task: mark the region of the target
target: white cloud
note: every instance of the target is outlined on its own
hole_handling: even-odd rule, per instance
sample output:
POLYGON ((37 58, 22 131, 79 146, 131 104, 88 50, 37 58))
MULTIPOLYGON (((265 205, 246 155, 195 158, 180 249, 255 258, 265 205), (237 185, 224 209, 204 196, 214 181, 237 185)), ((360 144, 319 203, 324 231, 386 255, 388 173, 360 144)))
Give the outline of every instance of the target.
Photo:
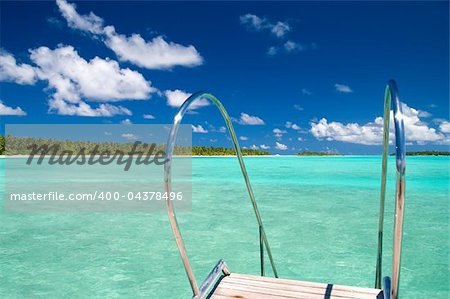
POLYGON ((421 117, 427 118, 432 116, 432 114, 426 111, 420 110, 418 110, 418 116, 421 117))
POLYGON ((80 100, 78 103, 69 103, 61 99, 51 98, 48 103, 50 112, 56 112, 57 114, 74 116, 75 115, 79 116, 96 117, 110 117, 116 115, 132 115, 131 111, 124 107, 120 106, 116 106, 108 104, 100 104, 97 108, 93 108, 88 104, 80 100))
POLYGON ((131 125, 132 123, 132 121, 131 120, 127 118, 127 119, 122 120, 121 123, 122 124, 127 125, 131 125))
POLYGON ((297 140, 300 141, 304 141, 306 140, 300 137, 298 137, 297 140))
POLYGON ((291 41, 286 41, 288 42, 285 42, 283 46, 284 46, 285 51, 289 53, 299 51, 304 51, 306 48, 302 45, 299 43, 291 41))
POLYGON ((193 45, 185 46, 172 42, 167 42, 162 36, 158 36, 149 41, 145 41, 141 35, 135 33, 130 36, 127 36, 117 33, 114 26, 103 26, 104 20, 91 12, 87 15, 81 15, 77 13, 75 5, 69 3, 64 0, 57 0, 57 4, 61 12, 63 17, 67 20, 69 27, 93 34, 98 37, 123 61, 128 61, 138 66, 150 69, 169 69, 175 66, 182 66, 191 67, 203 64, 203 59, 193 45))
POLYGON ((137 140, 138 138, 139 137, 134 134, 130 133, 123 133, 125 134, 121 134, 121 138, 122 137, 129 140, 137 140))
POLYGON ((269 21, 268 19, 259 17, 253 14, 248 14, 240 16, 240 23, 248 28, 246 29, 258 31, 267 30, 271 32, 275 36, 279 38, 283 38, 291 29, 290 25, 286 22, 281 22, 279 21, 274 24, 269 21))
POLYGON ((221 133, 225 133, 226 131, 226 127, 222 126, 221 126, 218 131, 221 133))
POLYGON ((240 16, 240 20, 241 24, 248 26, 249 29, 254 29, 258 31, 263 29, 267 21, 267 20, 261 18, 255 15, 251 14, 248 14, 240 16))
POLYGON ((62 15, 66 20, 70 28, 76 29, 92 33, 93 34, 101 34, 103 31, 103 19, 97 16, 92 12, 87 15, 79 15, 76 10, 76 5, 67 3, 65 0, 56 0, 57 5, 62 15))
POLYGON ((299 111, 303 111, 305 109, 303 107, 297 104, 294 105, 294 109, 295 109, 299 111))
POLYGON ((282 130, 278 128, 274 128, 276 129, 273 129, 274 136, 279 139, 280 139, 284 136, 282 135, 287 133, 287 131, 286 130, 282 130))
POLYGON ((284 53, 294 53, 306 50, 307 46, 304 45, 297 42, 291 41, 286 41, 282 46, 282 48, 274 46, 269 47, 267 51, 267 55, 272 56, 273 56, 280 53, 280 50, 284 50, 284 53))
MULTIPOLYGON (((175 90, 166 90, 164 93, 167 99, 167 105, 176 108, 180 107, 185 101, 188 98, 193 94, 177 89, 175 90)), ((190 109, 193 110, 206 106, 210 104, 208 100, 203 98, 199 98, 201 99, 198 99, 190 105, 190 109)))
POLYGON ((262 119, 256 116, 252 116, 246 113, 242 112, 239 119, 238 120, 234 119, 236 122, 242 125, 264 125, 265 123, 262 119))
POLYGON ((7 116, 5 115, 14 116, 23 116, 27 115, 25 111, 24 111, 19 107, 13 108, 6 105, 1 101, 0 102, 0 115, 7 116))
POLYGON ((288 149, 288 147, 284 144, 277 142, 276 141, 276 145, 275 148, 279 150, 283 150, 283 151, 288 149))
POLYGON ((157 36, 150 41, 146 41, 138 34, 133 34, 128 37, 124 35, 116 33, 113 26, 109 26, 105 28, 107 38, 105 44, 116 53, 120 60, 124 61, 128 61, 141 67, 151 69, 169 69, 176 66, 194 67, 203 64, 203 59, 193 45, 185 46, 172 42, 168 42, 161 36, 157 36))
POLYGON ((352 93, 353 91, 349 86, 344 84, 340 84, 336 83, 335 85, 336 91, 340 92, 341 93, 352 93))
POLYGON ((140 73, 131 70, 127 68, 121 69, 116 61, 108 59, 104 59, 96 57, 88 61, 79 56, 77 51, 71 46, 60 46, 54 50, 44 47, 31 50, 31 59, 40 68, 36 71, 40 79, 49 81, 49 87, 56 90, 53 98, 62 99, 69 102, 78 102, 82 96, 90 100, 108 102, 128 99, 142 100, 150 98, 150 93, 157 91, 151 85, 140 73))
POLYGON ((285 36, 291 29, 288 23, 278 21, 271 29, 272 35, 273 33, 276 37, 281 38, 285 36))
POLYGON ((301 127, 296 124, 289 121, 287 121, 285 125, 285 127, 290 129, 297 130, 297 131, 301 130, 301 127))
POLYGON ((198 125, 196 126, 192 125, 192 129, 194 133, 207 133, 209 132, 200 125, 198 125))
POLYGON ((248 137, 246 136, 240 136, 239 139, 243 141, 249 140, 248 139, 248 137))
POLYGON ((253 144, 250 148, 254 150, 260 149, 259 148, 257 145, 253 144))
POLYGON ((450 122, 448 121, 443 121, 439 126, 440 131, 443 133, 450 133, 450 122))
POLYGON ((30 59, 38 66, 35 71, 39 79, 48 81, 48 89, 53 93, 49 103, 49 111, 64 115, 95 116, 132 115, 127 108, 106 104, 101 104, 97 108, 93 108, 84 101, 113 102, 124 100, 144 100, 149 98, 151 93, 157 91, 140 73, 127 69, 121 69, 116 61, 97 57, 87 61, 78 55, 72 46, 60 46, 53 50, 46 47, 41 47, 30 51, 30 59))
POLYGON ((312 92, 309 90, 305 88, 302 88, 301 93, 304 95, 308 96, 312 95, 312 92))
POLYGON ((262 149, 267 150, 265 149, 270 149, 270 146, 263 144, 261 144, 260 147, 262 149))
POLYGON ((362 126, 356 123, 350 123, 345 125, 339 122, 334 122, 328 123, 327 119, 323 118, 317 123, 311 123, 311 134, 318 139, 322 139, 324 138, 329 141, 333 140, 352 143, 371 145, 376 144, 380 144, 382 139, 382 119, 381 120, 377 118, 376 122, 372 123, 368 123, 362 126))
POLYGON ((155 119, 155 116, 154 116, 150 114, 143 114, 143 118, 146 119, 155 119))
POLYGON ((267 55, 272 56, 276 55, 277 54, 279 50, 278 47, 272 46, 267 50, 267 55))
MULTIPOLYGON (((311 123, 311 134, 318 139, 332 140, 351 143, 370 145, 382 144, 383 128, 383 117, 377 117, 374 121, 362 125, 355 123, 343 124, 339 122, 329 122, 324 117, 318 122, 311 123)), ((419 117, 419 111, 404 104, 402 104, 403 115, 401 117, 404 119, 406 140, 411 143, 424 144, 430 142, 442 143, 447 138, 444 134, 436 132, 436 129, 429 127, 427 123, 423 122, 419 117)), ((392 110, 391 112, 391 129, 390 138, 393 139, 393 131, 392 110)))
POLYGON ((15 58, 10 54, 0 49, 0 81, 8 81, 23 85, 29 84, 30 85, 34 84, 38 80, 36 75, 35 70, 31 65, 25 64, 18 64, 15 58))

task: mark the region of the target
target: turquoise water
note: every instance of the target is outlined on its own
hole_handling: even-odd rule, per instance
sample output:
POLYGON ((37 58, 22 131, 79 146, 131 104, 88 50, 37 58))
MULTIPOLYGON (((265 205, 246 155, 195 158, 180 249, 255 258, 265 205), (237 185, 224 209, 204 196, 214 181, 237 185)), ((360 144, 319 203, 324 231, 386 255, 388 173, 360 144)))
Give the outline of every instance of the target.
MULTIPOLYGON (((10 213, 0 210, 0 298, 189 298, 191 293, 165 212, 148 213, 10 213)), ((322 282, 372 287, 374 282, 379 196, 380 157, 250 157, 245 160, 279 273, 281 277, 322 282)), ((259 274, 259 251, 257 226, 236 159, 231 158, 193 158, 194 195, 192 211, 178 213, 180 225, 197 279, 199 284, 219 259, 224 258, 233 272, 259 274)), ((404 241, 400 295, 404 298, 448 298, 450 293, 449 278, 449 157, 408 157, 404 241)), ((384 275, 389 275, 392 238, 393 200, 395 177, 394 162, 390 159, 387 198, 385 233, 384 275)), ((3 201, 4 186, 0 183, 0 201, 3 201)), ((0 171, 0 182, 4 181, 4 171, 0 171)), ((4 160, 0 159, 0 169, 4 169, 4 160)))

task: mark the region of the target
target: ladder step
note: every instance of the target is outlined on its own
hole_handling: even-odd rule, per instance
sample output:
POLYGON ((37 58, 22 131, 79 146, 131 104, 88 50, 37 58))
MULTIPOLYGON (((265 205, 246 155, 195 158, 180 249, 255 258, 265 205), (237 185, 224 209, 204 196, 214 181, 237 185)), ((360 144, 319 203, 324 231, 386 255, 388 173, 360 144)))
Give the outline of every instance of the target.
POLYGON ((323 299, 345 299, 382 299, 383 295, 382 291, 378 289, 356 287, 291 280, 240 274, 234 273, 224 277, 219 283, 212 294, 210 298, 219 299, 231 298, 266 299, 284 298, 323 299))

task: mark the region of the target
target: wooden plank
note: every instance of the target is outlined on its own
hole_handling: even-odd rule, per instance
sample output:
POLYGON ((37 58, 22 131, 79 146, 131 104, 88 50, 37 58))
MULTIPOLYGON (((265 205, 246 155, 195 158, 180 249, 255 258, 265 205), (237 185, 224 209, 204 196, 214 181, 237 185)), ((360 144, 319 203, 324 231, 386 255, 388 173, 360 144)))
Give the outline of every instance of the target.
POLYGON ((307 285, 301 285, 279 284, 275 281, 270 282, 258 280, 248 280, 236 278, 231 278, 229 279, 225 279, 221 282, 221 286, 228 285, 237 285, 262 287, 265 288, 270 289, 291 291, 301 293, 316 294, 321 295, 322 299, 327 292, 334 296, 339 297, 368 299, 372 298, 376 298, 376 294, 367 292, 361 292, 349 289, 339 288, 341 289, 335 289, 335 285, 329 284, 324 287, 319 287, 307 285))
MULTIPOLYGON (((307 286, 321 288, 325 288, 329 285, 326 283, 322 283, 302 281, 289 279, 276 278, 261 276, 250 275, 244 274, 232 273, 229 277, 244 279, 270 282, 274 282, 278 284, 297 285, 303 286, 307 286)), ((351 290, 356 292, 373 294, 378 295, 381 291, 380 289, 376 289, 360 287, 350 286, 337 285, 333 285, 333 290, 351 290)))
POLYGON ((219 299, 244 298, 251 299, 272 299, 279 298, 285 299, 289 298, 302 299, 371 299, 382 298, 382 294, 381 290, 367 288, 353 287, 319 283, 290 280, 239 274, 233 273, 229 276, 224 277, 214 291, 210 298, 219 299))
POLYGON ((316 298, 309 297, 309 294, 298 295, 295 297, 278 295, 276 296, 272 294, 265 294, 260 292, 256 292, 247 290, 237 290, 221 288, 219 287, 210 298, 213 299, 269 299, 273 299, 277 298, 282 299, 324 299, 324 296, 316 298))

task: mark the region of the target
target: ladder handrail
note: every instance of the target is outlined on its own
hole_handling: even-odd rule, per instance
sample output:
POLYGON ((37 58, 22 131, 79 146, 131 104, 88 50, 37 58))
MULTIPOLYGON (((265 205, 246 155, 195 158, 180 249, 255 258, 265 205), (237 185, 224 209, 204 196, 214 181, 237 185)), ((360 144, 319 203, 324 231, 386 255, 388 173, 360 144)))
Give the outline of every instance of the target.
MULTIPOLYGON (((208 99, 218 108, 225 121, 231 137, 245 182, 250 199, 256 216, 260 231, 260 255, 264 255, 262 249, 264 244, 268 255, 273 272, 275 277, 279 277, 274 262, 262 221, 250 183, 239 144, 230 118, 221 102, 212 94, 205 92, 197 92, 189 97, 181 106, 174 118, 173 124, 170 131, 167 143, 166 150, 164 169, 164 175, 165 187, 167 194, 170 194, 171 188, 171 170, 172 156, 175 144, 178 129, 183 117, 188 110, 192 103, 199 99, 208 99)), ((171 227, 175 237, 176 241, 194 296, 199 296, 200 292, 188 258, 177 220, 171 200, 166 200, 166 206, 171 227)), ((264 263, 261 266, 261 272, 264 273, 264 263)))
POLYGON ((380 200, 380 213, 379 220, 378 243, 376 271, 375 288, 381 288, 383 235, 384 210, 385 204, 386 184, 387 162, 389 142, 390 109, 392 108, 393 112, 393 117, 395 137, 396 155, 396 172, 397 176, 396 181, 394 230, 393 241, 392 270, 392 283, 390 293, 390 299, 398 299, 400 271, 402 238, 403 220, 405 193, 405 171, 406 163, 405 134, 402 107, 398 94, 397 84, 394 80, 390 80, 386 86, 385 95, 384 111, 382 169, 380 200))

